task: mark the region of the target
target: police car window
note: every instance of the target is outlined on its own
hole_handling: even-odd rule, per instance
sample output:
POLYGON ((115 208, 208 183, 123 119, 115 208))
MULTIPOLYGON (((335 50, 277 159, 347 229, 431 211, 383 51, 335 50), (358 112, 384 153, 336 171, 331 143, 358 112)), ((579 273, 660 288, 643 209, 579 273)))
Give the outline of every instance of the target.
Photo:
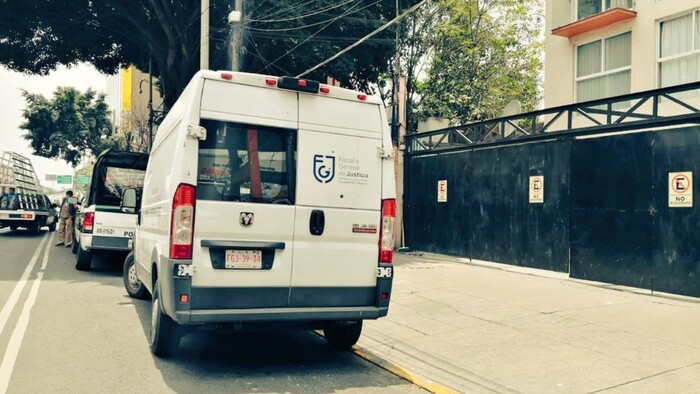
POLYGON ((295 155, 296 149, 295 130, 212 120, 202 120, 200 125, 207 130, 207 138, 199 143, 197 194, 198 199, 206 200, 282 204, 294 204, 295 196, 295 155))
POLYGON ((142 190, 145 176, 145 171, 136 169, 115 167, 107 167, 103 176, 100 177, 101 182, 98 182, 98 191, 96 200, 96 204, 103 205, 119 206, 121 201, 121 197, 124 190, 132 188, 137 190, 137 194, 142 190))

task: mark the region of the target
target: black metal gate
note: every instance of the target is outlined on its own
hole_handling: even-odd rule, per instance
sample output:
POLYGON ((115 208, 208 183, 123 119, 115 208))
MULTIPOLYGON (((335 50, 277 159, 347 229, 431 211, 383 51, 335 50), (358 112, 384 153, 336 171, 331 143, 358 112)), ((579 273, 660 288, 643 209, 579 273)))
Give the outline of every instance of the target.
POLYGON ((412 136, 407 141, 409 148, 405 162, 405 226, 407 245, 413 249, 510 264, 568 272, 574 277, 690 295, 700 296, 700 235, 695 230, 700 222, 700 202, 695 202, 692 208, 669 208, 669 173, 682 171, 700 174, 700 159, 693 154, 700 151, 700 126, 688 124, 700 122, 700 111, 675 97, 675 92, 700 89, 700 83, 549 110, 412 136), (544 203, 533 203, 529 200, 531 176, 544 176, 544 203), (438 202, 438 181, 447 181, 447 201, 438 202), (663 102, 677 106, 672 115, 662 117, 663 102), (557 119, 568 119, 562 129, 552 134, 557 119), (576 120, 590 119, 592 125, 576 128, 576 120), (509 127, 516 130, 514 136, 503 139, 503 132, 509 127), (625 103, 629 110, 617 111, 619 103, 625 103), (678 106, 688 111, 679 115, 678 106))

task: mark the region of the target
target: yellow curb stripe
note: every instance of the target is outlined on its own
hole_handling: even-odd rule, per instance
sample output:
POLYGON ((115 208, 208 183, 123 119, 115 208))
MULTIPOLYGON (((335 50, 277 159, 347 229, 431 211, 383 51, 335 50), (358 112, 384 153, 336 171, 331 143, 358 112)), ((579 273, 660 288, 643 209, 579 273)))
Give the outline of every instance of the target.
POLYGON ((411 373, 405 369, 393 363, 383 359, 373 354, 368 352, 357 346, 353 346, 352 351, 354 354, 367 361, 378 366, 383 369, 428 391, 435 394, 455 394, 460 392, 438 383, 427 380, 411 373))
MULTIPOLYGON (((405 369, 397 365, 363 349, 356 345, 351 348, 351 350, 355 355, 401 378, 434 394, 459 394, 460 392, 451 388, 435 382, 429 381, 419 376, 412 374, 405 369)), ((322 330, 316 330, 313 332, 322 337, 324 336, 322 330)))

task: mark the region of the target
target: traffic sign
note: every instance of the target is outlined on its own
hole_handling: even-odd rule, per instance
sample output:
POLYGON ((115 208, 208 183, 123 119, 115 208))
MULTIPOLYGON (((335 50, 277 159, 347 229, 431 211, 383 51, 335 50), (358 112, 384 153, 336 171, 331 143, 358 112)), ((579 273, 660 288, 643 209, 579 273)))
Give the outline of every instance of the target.
POLYGON ((89 183, 90 177, 91 176, 85 175, 77 175, 76 178, 78 185, 86 185, 89 183))
POLYGON ((60 184, 68 184, 68 185, 72 184, 72 175, 58 175, 57 178, 57 183, 60 184))
POLYGON ((668 203, 670 208, 691 208, 693 205, 693 197, 692 172, 687 171, 685 172, 669 172, 669 198, 668 203))
POLYGON ((531 176, 529 180, 529 203, 544 203, 544 176, 531 176))
POLYGON ((46 174, 45 176, 45 180, 48 181, 56 181, 57 177, 57 175, 55 174, 46 174))
POLYGON ((439 180, 438 183, 438 188, 437 201, 440 202, 447 202, 447 180, 439 180))

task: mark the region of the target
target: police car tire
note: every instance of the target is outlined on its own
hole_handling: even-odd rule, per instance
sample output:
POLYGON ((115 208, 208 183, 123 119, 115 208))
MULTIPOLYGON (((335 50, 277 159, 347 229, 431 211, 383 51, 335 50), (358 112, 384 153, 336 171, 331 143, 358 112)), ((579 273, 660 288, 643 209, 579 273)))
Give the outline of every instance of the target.
POLYGON ((362 329, 362 320, 353 324, 329 327, 324 329, 324 336, 329 343, 331 345, 337 348, 344 349, 349 349, 356 344, 360 337, 362 329))
POLYGON ((88 251, 83 251, 82 248, 78 247, 76 259, 76 263, 75 268, 81 271, 88 271, 91 267, 92 253, 88 251))
POLYGON ((148 292, 146 288, 139 279, 138 286, 132 286, 129 280, 130 269, 134 266, 135 262, 133 253, 129 253, 126 258, 124 263, 123 270, 123 279, 126 291, 129 296, 133 298, 140 299, 147 299, 148 292))
POLYGON ((153 289, 152 306, 151 327, 149 339, 149 344, 151 352, 158 357, 165 357, 172 354, 178 348, 180 338, 178 334, 178 325, 168 316, 162 312, 161 307, 158 282, 157 279, 153 289))

